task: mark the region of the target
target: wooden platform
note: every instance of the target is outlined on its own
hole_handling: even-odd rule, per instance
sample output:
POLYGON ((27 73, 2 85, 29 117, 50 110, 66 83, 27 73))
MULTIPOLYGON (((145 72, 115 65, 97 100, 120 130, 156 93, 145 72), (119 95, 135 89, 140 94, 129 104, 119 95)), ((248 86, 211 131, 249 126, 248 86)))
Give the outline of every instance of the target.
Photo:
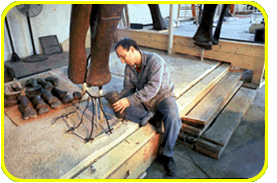
MULTIPOLYGON (((213 50, 205 50, 204 58, 214 59, 220 61, 229 62, 232 66, 244 69, 252 70, 254 71, 251 83, 255 84, 260 85, 264 73, 265 63, 265 49, 264 45, 249 43, 245 43, 230 41, 226 41, 220 40, 219 45, 213 45, 213 50)), ((129 37, 135 39, 141 47, 142 46, 162 50, 167 50, 168 33, 164 33, 145 31, 141 31, 129 29, 118 29, 118 40, 124 37, 129 37)), ((182 36, 178 35, 173 35, 173 45, 172 52, 177 53, 186 54, 196 56, 201 56, 202 51, 199 47, 195 46, 191 37, 182 36)))
MULTIPOLYGON (((5 167, 14 179, 19 178, 25 179, 29 178, 34 179, 95 179, 118 178, 137 178, 146 170, 159 154, 159 146, 162 135, 156 134, 155 129, 150 125, 140 128, 137 124, 130 121, 117 121, 114 126, 114 130, 112 134, 99 134, 95 140, 86 144, 79 138, 71 134, 64 133, 68 128, 65 122, 60 121, 53 128, 50 121, 71 109, 67 108, 61 110, 45 119, 39 119, 19 127, 14 126, 6 115, 4 119, 5 133, 4 139, 5 151, 5 167)), ((230 72, 230 64, 207 60, 201 62, 196 59, 192 60, 180 55, 176 55, 171 57, 162 52, 160 54, 166 61, 176 86, 177 102, 181 116, 189 120, 183 128, 186 133, 199 138, 208 128, 212 123, 212 118, 219 115, 225 105, 242 83, 238 80, 241 76, 242 72, 230 72), (209 115, 201 116, 209 108, 209 115), (202 124, 190 125, 194 121, 202 124), (206 107, 212 103, 213 109, 206 107), (198 109, 201 113, 197 114, 198 109)), ((120 91, 122 88, 123 80, 122 65, 118 64, 119 60, 115 60, 115 55, 111 54, 110 59, 110 66, 112 74, 112 81, 103 87, 104 91, 115 90, 120 91)), ((67 66, 47 73, 56 76, 71 85, 71 81, 67 77, 67 66)), ((112 111, 107 106, 107 101, 103 100, 104 109, 110 114, 111 120, 118 120, 112 115, 112 111)), ((97 88, 90 88, 91 93, 97 92, 97 88)), ((84 127, 82 132, 87 133, 89 127, 84 127)), ((207 141, 207 139, 199 139, 198 147, 201 140, 207 141)), ((71 120, 67 120, 69 124, 73 124, 71 120)), ((76 85, 80 90, 82 85, 76 85)))

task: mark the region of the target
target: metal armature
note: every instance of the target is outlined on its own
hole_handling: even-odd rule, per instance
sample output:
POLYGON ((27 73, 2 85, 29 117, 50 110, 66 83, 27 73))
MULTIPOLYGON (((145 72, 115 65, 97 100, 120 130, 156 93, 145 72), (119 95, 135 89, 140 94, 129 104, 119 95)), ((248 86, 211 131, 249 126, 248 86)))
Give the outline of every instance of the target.
MULTIPOLYGON (((103 120, 105 116, 105 118, 106 124, 107 122, 108 129, 106 132, 106 134, 111 134, 113 129, 113 128, 110 127, 109 121, 106 114, 105 113, 101 102, 101 98, 105 97, 102 94, 102 86, 99 86, 99 96, 94 96, 89 93, 86 89, 86 87, 83 88, 83 92, 81 98, 81 100, 86 93, 88 96, 87 103, 85 109, 83 110, 81 118, 79 122, 76 126, 72 126, 65 132, 74 134, 85 141, 85 143, 86 143, 95 139, 92 136, 94 130, 94 126, 96 121, 94 120, 99 120, 98 115, 98 110, 97 101, 98 101, 100 112, 100 120, 103 120), (86 138, 84 138, 74 132, 83 122, 83 120, 85 113, 89 106, 90 102, 91 100, 92 105, 92 109, 91 124, 91 128, 89 134, 90 135, 86 138)), ((58 117, 53 119, 52 125, 53 125, 57 122, 56 121, 62 118, 67 118, 72 114, 77 113, 77 112, 79 109, 80 101, 77 105, 76 109, 71 112, 62 115, 58 117)))

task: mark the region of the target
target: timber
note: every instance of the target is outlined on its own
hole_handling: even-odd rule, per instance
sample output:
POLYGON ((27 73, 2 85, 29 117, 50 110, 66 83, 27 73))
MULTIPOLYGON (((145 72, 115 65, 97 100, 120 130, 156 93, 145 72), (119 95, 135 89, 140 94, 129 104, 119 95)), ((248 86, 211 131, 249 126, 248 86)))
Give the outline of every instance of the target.
POLYGON ((180 116, 184 116, 209 92, 224 75, 228 73, 229 69, 229 64, 223 64, 217 68, 212 72, 193 86, 186 92, 183 95, 177 99, 177 103, 179 108, 180 114, 180 116))
POLYGON ((235 87, 242 75, 242 73, 236 72, 229 72, 204 98, 200 101, 198 105, 191 110, 186 116, 187 118, 191 117, 193 119, 200 119, 196 121, 195 120, 196 126, 202 126, 202 128, 208 125, 212 118, 214 118, 218 113, 224 104, 233 94, 236 90, 234 92, 233 89, 235 87), (204 121, 204 123, 199 123, 200 121, 204 121))
POLYGON ((183 125, 183 130, 188 134, 192 136, 197 137, 201 136, 209 127, 212 123, 236 92, 241 86, 243 82, 239 80, 241 76, 241 73, 233 73, 231 72, 223 78, 194 108, 186 115, 183 122, 188 125, 183 125))
MULTIPOLYGON (((113 149, 107 153, 99 159, 94 163, 92 164, 95 168, 96 170, 93 174, 90 169, 88 169, 84 170, 81 174, 76 177, 78 179, 104 179, 110 176, 113 177, 112 174, 116 171, 118 167, 127 161, 131 157, 151 140, 156 134, 156 133, 152 125, 148 124, 146 126, 142 127, 126 139, 113 149)), ((131 176, 127 174, 129 173, 124 174, 125 170, 123 173, 120 177, 131 176)), ((135 161, 138 161, 140 156, 139 155, 140 153, 136 155, 138 159, 135 161)), ((138 176, 143 172, 141 172, 136 176, 138 176)), ((149 156, 148 152, 147 154, 146 152, 147 156, 149 156)), ((144 156, 140 157, 144 159, 144 156)), ((123 168, 127 168, 125 167, 123 166, 123 168)))
POLYGON ((239 124, 242 118, 257 94, 258 91, 242 87, 226 107, 219 116, 211 127, 212 128, 208 129, 196 143, 196 150, 213 158, 219 159, 223 151, 227 145, 233 133, 239 124))
MULTIPOLYGON (((213 59, 221 61, 229 62, 232 66, 244 69, 253 70, 254 72, 251 82, 260 85, 263 76, 265 61, 265 49, 264 45, 257 44, 251 43, 243 43, 231 41, 220 40, 219 45, 214 45, 212 50, 206 50, 204 56, 206 58, 213 59)), ((118 29, 118 40, 124 37, 129 37, 135 39, 139 45, 156 49, 167 50, 167 46, 168 34, 162 33, 139 31, 127 29, 118 29)), ((193 44, 194 40, 190 37, 183 36, 177 35, 173 35, 173 45, 172 52, 177 53, 186 54, 201 57, 201 49, 193 44)))
POLYGON ((161 142, 161 134, 156 134, 141 148, 133 155, 118 168, 109 176, 106 178, 111 179, 126 178, 131 179, 135 179, 140 177, 141 172, 144 172, 154 161, 157 157, 159 153, 160 147, 159 149, 159 145, 161 142))

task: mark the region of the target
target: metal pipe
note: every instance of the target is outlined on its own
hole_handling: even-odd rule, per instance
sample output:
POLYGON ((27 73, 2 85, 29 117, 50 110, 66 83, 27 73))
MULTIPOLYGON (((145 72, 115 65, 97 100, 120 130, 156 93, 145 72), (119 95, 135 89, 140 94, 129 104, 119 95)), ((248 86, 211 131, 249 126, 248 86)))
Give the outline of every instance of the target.
MULTIPOLYGON (((99 96, 102 96, 103 92, 103 87, 101 86, 99 86, 99 96)), ((102 110, 98 111, 100 112, 100 120, 101 122, 104 118, 103 119, 103 114, 102 110)), ((102 105, 101 100, 99 97, 99 106, 101 109, 102 105)))
POLYGON ((172 54, 173 40, 173 29, 174 25, 172 24, 174 24, 173 17, 173 12, 174 8, 173 4, 170 4, 170 22, 169 27, 168 42, 168 55, 171 55, 172 54))

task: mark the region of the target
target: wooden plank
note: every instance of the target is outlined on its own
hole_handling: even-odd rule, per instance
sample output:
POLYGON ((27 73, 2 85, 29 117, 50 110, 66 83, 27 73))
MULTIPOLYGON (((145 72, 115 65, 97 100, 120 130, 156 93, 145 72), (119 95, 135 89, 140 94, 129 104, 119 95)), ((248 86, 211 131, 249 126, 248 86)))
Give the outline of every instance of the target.
POLYGON ((145 172, 147 168, 151 165, 158 155, 161 139, 162 134, 156 134, 155 136, 151 138, 147 144, 146 144, 140 149, 131 157, 126 161, 109 176, 106 178, 112 179, 116 179, 120 178, 121 179, 123 178, 134 179, 138 178, 141 174, 141 173, 145 172))
POLYGON ((198 103, 186 116, 186 118, 199 119, 199 120, 189 123, 195 126, 202 126, 202 128, 207 125, 208 125, 211 120, 212 119, 216 116, 218 112, 226 102, 233 94, 234 90, 233 91, 234 86, 235 88, 243 73, 239 72, 230 72, 223 78, 222 78, 220 82, 218 82, 216 86, 198 103))
POLYGON ((178 107, 180 112, 180 116, 184 116, 201 100, 216 84, 228 71, 229 69, 229 64, 223 64, 209 74, 207 76, 197 83, 189 90, 180 97, 177 100, 178 107))
POLYGON ((113 148, 123 140, 137 130, 139 127, 137 123, 129 122, 125 122, 127 123, 123 123, 114 130, 112 134, 103 136, 90 144, 93 146, 98 147, 98 148, 76 166, 60 178, 61 179, 70 179, 74 178, 78 175, 90 165, 103 155, 113 148))
MULTIPOLYGON (((182 124, 182 131, 183 129, 184 133, 189 134, 189 135, 194 137, 198 137, 198 136, 202 129, 196 127, 183 123, 182 124)), ((183 138, 181 133, 180 132, 179 137, 183 138)))
MULTIPOLYGON (((244 43, 232 41, 220 40, 219 45, 213 45, 213 50, 206 50, 204 57, 206 58, 217 59, 223 61, 231 62, 235 68, 237 64, 241 68, 252 70, 254 70, 256 60, 255 57, 257 57, 259 61, 258 62, 264 63, 264 56, 265 54, 264 49, 264 45, 252 43, 244 43), (241 61, 246 61, 245 63, 241 61)), ((132 38, 136 40, 141 40, 141 46, 145 46, 150 47, 144 43, 145 41, 156 42, 162 44, 163 50, 166 50, 168 34, 164 34, 155 32, 150 32, 135 30, 128 30, 118 29, 118 37, 128 37, 132 38)), ((197 56, 201 56, 201 49, 193 43, 195 41, 190 37, 178 35, 174 35, 173 42, 173 48, 174 52, 192 55, 197 56)))
POLYGON ((93 173, 88 169, 84 170, 81 174, 76 177, 76 179, 104 179, 108 177, 110 175, 129 158, 147 143, 150 139, 154 137, 156 133, 152 125, 150 124, 145 125, 147 126, 142 127, 139 129, 134 133, 123 141, 117 146, 113 149, 100 158, 94 163, 92 164, 95 168, 97 170, 93 173))
MULTIPOLYGON (((205 58, 216 59, 210 56, 215 56, 221 52, 220 57, 224 57, 226 59, 233 59, 233 62, 239 62, 242 60, 236 60, 230 56, 239 55, 243 55, 253 57, 264 57, 264 45, 252 43, 244 43, 232 41, 220 40, 219 45, 213 45, 213 50, 205 50, 205 58)), ((136 40, 145 40, 149 41, 158 42, 161 44, 167 45, 168 34, 164 34, 155 32, 150 32, 135 30, 127 30, 119 29, 118 36, 123 37, 128 37, 132 38, 136 40)), ((193 43, 195 41, 190 37, 178 35, 174 35, 174 45, 173 49, 176 48, 175 52, 188 54, 198 56, 201 54, 201 49, 193 43), (190 50, 193 53, 189 53, 190 50)), ((250 64, 249 67, 254 66, 253 64, 250 64)), ((228 60, 220 59, 219 60, 226 61, 228 60)), ((238 68, 243 68, 242 66, 238 68)), ((249 69, 248 67, 244 69, 249 69)))
MULTIPOLYGON (((256 96, 257 92, 256 90, 249 89, 242 87, 230 102, 219 116, 212 126, 203 134, 201 138, 205 140, 221 146, 220 151, 217 152, 217 159, 218 159, 227 145, 233 133, 239 124, 243 116, 256 96)), ((210 145, 203 146, 204 141, 202 139, 201 142, 196 142, 196 146, 197 148, 200 152, 209 151, 209 149, 204 147, 208 147, 210 145), (202 145, 199 144, 201 143, 202 145)))
MULTIPOLYGON (((245 43, 232 41, 220 40, 219 43, 219 45, 213 45, 212 50, 205 50, 205 55, 209 53, 216 52, 227 53, 241 55, 254 56, 252 57, 260 56, 264 55, 264 45, 252 43, 245 43)), ((174 42, 176 46, 183 47, 183 48, 186 47, 199 48, 193 44, 194 40, 190 37, 188 37, 177 35, 175 35, 174 38, 174 42)))
POLYGON ((226 105, 229 101, 233 95, 241 86, 243 82, 241 81, 237 83, 235 87, 234 86, 231 92, 229 92, 229 95, 226 95, 224 100, 223 101, 223 102, 216 110, 213 114, 213 115, 209 117, 209 119, 205 122, 198 119, 196 121, 192 121, 195 119, 191 119, 188 117, 186 118, 185 116, 186 121, 183 121, 183 128, 184 132, 194 137, 196 137, 201 136, 203 132, 205 132, 206 129, 209 128, 210 125, 214 119, 226 105), (192 124, 197 122, 203 124, 207 123, 206 124, 204 127, 199 126, 201 125, 192 124), (184 123, 188 123, 188 124, 184 124, 184 123), (188 122, 189 120, 189 123, 188 122))
POLYGON ((154 32, 150 32, 135 30, 128 30, 118 29, 118 39, 125 38, 123 37, 128 37, 133 39, 136 40, 139 46, 143 46, 158 49, 163 50, 167 50, 167 40, 168 35, 166 34, 154 32))
POLYGON ((220 146, 216 144, 210 142, 202 139, 200 139, 202 138, 198 139, 196 144, 195 145, 195 150, 203 154, 215 159, 219 159, 219 156, 222 146, 220 146))
POLYGON ((224 98, 221 103, 221 104, 216 107, 218 108, 211 107, 215 109, 213 112, 204 123, 204 127, 199 125, 197 127, 194 123, 194 126, 189 125, 185 126, 183 126, 183 130, 188 134, 195 137, 201 136, 205 131, 205 130, 209 128, 210 124, 214 121, 214 119, 226 105, 232 97, 236 91, 240 88, 243 82, 244 81, 239 81, 224 97, 224 98))
MULTIPOLYGON (((210 73, 216 69, 217 67, 221 65, 221 63, 220 62, 210 63, 205 63, 204 65, 204 62, 196 61, 193 67, 188 67, 182 66, 184 67, 179 66, 184 70, 182 72, 178 72, 176 68, 174 69, 176 70, 171 71, 172 82, 176 83, 175 84, 175 95, 177 99, 184 93, 187 91, 194 85, 198 82, 200 81, 210 73)), ((186 63, 187 62, 184 62, 184 66, 186 63)))
POLYGON ((199 127, 203 126, 205 125, 205 121, 202 120, 191 116, 182 116, 181 118, 182 122, 188 125, 199 127))
MULTIPOLYGON (((262 56, 253 56, 236 54, 232 53, 222 52, 211 51, 207 50, 206 52, 205 50, 204 58, 213 59, 227 62, 231 63, 232 66, 235 67, 251 70, 257 69, 255 67, 256 62, 257 63, 261 63, 264 64, 264 57, 262 56)), ((198 49, 200 48, 195 48, 195 46, 191 47, 183 47, 175 46, 173 50, 177 53, 187 54, 200 57, 201 55, 201 51, 198 49)))
POLYGON ((255 66, 255 68, 252 76, 251 83, 256 84, 259 86, 262 85, 262 81, 264 74, 265 68, 265 64, 261 63, 262 62, 257 62, 255 66))

